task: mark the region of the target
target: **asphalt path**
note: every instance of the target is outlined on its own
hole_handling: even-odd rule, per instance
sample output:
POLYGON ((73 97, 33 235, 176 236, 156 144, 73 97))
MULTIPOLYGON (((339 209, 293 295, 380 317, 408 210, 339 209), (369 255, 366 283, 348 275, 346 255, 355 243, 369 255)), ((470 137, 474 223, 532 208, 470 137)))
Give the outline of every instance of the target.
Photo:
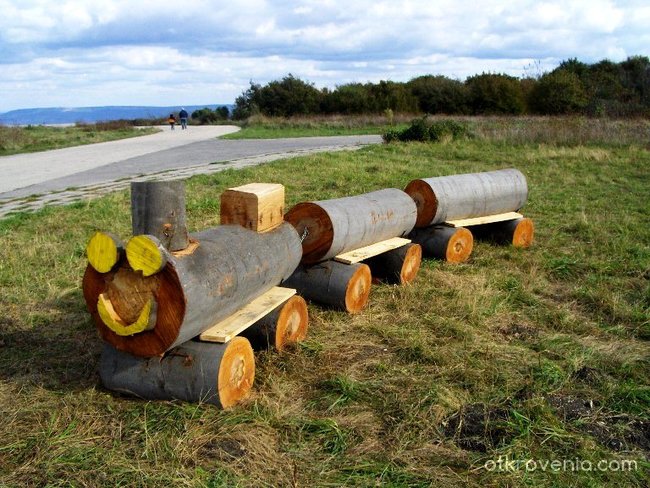
POLYGON ((177 127, 173 132, 167 127, 156 134, 109 142, 43 152, 0 157, 0 203, 62 191, 72 188, 110 187, 111 182, 126 182, 150 175, 168 173, 181 175, 213 172, 217 163, 220 169, 240 166, 237 161, 247 161, 249 165, 306 153, 352 149, 366 145, 380 142, 380 136, 345 136, 272 139, 218 140, 217 136, 238 130, 235 126, 192 126, 184 132, 177 127))

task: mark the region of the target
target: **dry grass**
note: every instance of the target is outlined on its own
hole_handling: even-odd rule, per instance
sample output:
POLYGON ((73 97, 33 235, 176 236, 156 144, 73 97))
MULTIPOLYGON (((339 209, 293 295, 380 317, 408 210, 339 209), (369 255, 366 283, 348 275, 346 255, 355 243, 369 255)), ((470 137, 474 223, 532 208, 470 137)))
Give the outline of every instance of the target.
POLYGON ((413 144, 379 145, 351 153, 323 154, 277 162, 256 168, 191 178, 187 185, 189 225, 195 230, 218 224, 219 193, 225 188, 253 181, 284 182, 289 202, 359 193, 389 186, 403 187, 411 178, 517 166, 528 176, 531 194, 524 212, 538 224, 536 246, 526 251, 479 242, 469 263, 455 266, 426 260, 413 286, 372 288, 370 308, 355 317, 311 306, 309 339, 294 351, 258 353, 254 392, 242 405, 225 412, 206 405, 143 401, 119 397, 101 389, 95 369, 101 344, 84 308, 79 283, 85 264, 83 246, 94 229, 108 230, 129 237, 129 203, 126 191, 75 205, 0 220, 0 304, 0 408, 5 416, 0 426, 0 485, 7 486, 419 486, 647 486, 650 427, 650 356, 648 352, 650 297, 650 216, 645 196, 650 183, 650 153, 642 146, 530 144, 514 145, 477 139, 437 145, 413 144), (520 460, 636 460, 636 471, 551 472, 516 470, 498 473, 485 470, 485 462, 503 457, 520 460))
POLYGON ((33 152, 121 139, 154 133, 158 129, 150 128, 136 128, 127 121, 113 121, 109 122, 100 122, 92 124, 78 124, 73 127, 25 126, 27 127, 5 126, 0 124, 0 156, 13 154, 33 152))

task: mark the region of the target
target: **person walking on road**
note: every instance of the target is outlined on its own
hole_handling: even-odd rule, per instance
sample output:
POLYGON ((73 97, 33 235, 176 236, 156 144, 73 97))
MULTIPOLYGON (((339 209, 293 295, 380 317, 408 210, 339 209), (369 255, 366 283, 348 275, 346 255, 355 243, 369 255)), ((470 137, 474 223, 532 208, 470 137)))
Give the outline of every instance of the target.
POLYGON ((174 130, 176 121, 176 119, 173 113, 172 113, 169 115, 168 122, 171 128, 171 130, 174 130))
POLYGON ((181 108, 180 113, 179 111, 179 116, 182 129, 183 130, 187 129, 188 113, 184 108, 181 108))

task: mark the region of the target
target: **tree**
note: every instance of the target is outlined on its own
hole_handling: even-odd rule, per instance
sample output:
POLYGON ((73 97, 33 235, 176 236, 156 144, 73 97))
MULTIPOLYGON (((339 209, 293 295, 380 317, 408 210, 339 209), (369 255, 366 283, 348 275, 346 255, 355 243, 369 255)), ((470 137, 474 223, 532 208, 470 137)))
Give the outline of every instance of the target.
POLYGON ((440 113, 447 114, 464 114, 468 112, 468 94, 466 86, 462 82, 442 76, 425 75, 420 77, 415 78, 409 81, 408 85, 412 93, 416 98, 418 103, 418 107, 421 112, 432 114, 440 113))
POLYGON ((514 77, 502 74, 488 74, 485 73, 471 77, 466 80, 466 85, 469 91, 469 104, 473 113, 478 114, 509 114, 516 115, 524 112, 525 106, 523 92, 518 80, 514 77))
POLYGON ((530 95, 530 105, 533 111, 540 114, 569 114, 582 111, 586 107, 588 100, 584 88, 577 74, 575 72, 559 69, 542 76, 533 89, 530 95))
POLYGON ((233 119, 240 120, 245 119, 259 112, 259 93, 261 89, 261 85, 253 83, 251 79, 249 88, 242 93, 235 101, 235 106, 233 110, 233 119))
POLYGON ((321 92, 312 85, 297 78, 290 74, 279 81, 273 81, 258 90, 256 99, 259 109, 263 114, 273 116, 282 116, 287 117, 295 115, 304 115, 318 113, 320 110, 321 92))

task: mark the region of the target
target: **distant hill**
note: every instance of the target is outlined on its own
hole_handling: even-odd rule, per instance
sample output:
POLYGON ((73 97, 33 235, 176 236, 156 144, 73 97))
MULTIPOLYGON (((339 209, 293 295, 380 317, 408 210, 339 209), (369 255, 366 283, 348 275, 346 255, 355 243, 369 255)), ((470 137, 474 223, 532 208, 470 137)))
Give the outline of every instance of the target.
MULTIPOLYGON (((155 118, 168 116, 172 112, 176 113, 180 110, 180 106, 161 107, 147 106, 102 106, 104 107, 46 108, 35 108, 14 110, 0 114, 0 123, 7 125, 20 125, 61 124, 73 124, 77 122, 84 122, 89 123, 122 119, 155 118)), ((213 109, 223 106, 227 106, 231 112, 235 105, 229 104, 208 104, 204 105, 187 105, 183 107, 191 114, 195 110, 207 107, 213 109)))

